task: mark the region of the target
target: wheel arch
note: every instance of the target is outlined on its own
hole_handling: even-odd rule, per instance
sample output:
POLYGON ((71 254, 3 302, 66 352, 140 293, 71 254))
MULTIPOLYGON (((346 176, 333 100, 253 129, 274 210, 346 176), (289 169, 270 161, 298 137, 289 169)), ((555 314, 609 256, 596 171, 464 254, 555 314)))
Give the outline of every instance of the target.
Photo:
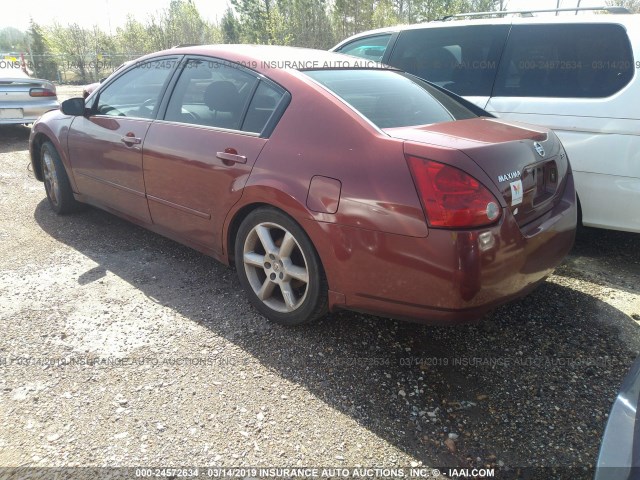
POLYGON ((252 212, 260 208, 272 208, 280 211, 292 219, 308 237, 315 250, 325 275, 327 275, 326 267, 321 254, 321 249, 318 248, 315 235, 306 228, 303 219, 311 220, 313 217, 307 208, 291 197, 288 197, 287 206, 283 206, 283 202, 271 202, 264 198, 254 198, 234 207, 227 217, 226 226, 223 233, 223 251, 226 262, 230 265, 234 265, 235 255, 235 245, 236 237, 239 227, 245 218, 252 212))
POLYGON ((583 226, 583 216, 580 198, 576 192, 577 212, 577 222, 578 226, 583 226))
POLYGON ((55 145, 51 138, 44 133, 40 132, 37 132, 32 139, 30 153, 32 167, 34 175, 36 179, 42 182, 44 180, 43 175, 41 161, 40 162, 41 154, 41 149, 43 144, 47 141, 55 145))
POLYGON ((278 208, 270 204, 261 202, 254 202, 243 206, 233 213, 232 217, 229 222, 226 231, 224 250, 226 253, 226 259, 229 265, 233 265, 235 258, 235 243, 238 230, 241 224, 248 215, 259 208, 267 207, 278 208))
POLYGON ((330 290, 339 291, 340 275, 336 270, 331 258, 333 249, 326 243, 327 237, 326 232, 310 210, 306 206, 306 190, 304 194, 304 200, 300 200, 301 195, 291 195, 285 192, 282 185, 275 186, 262 184, 245 187, 242 198, 230 211, 225 220, 222 234, 223 248, 222 261, 230 265, 235 265, 235 242, 238 229, 243 220, 253 211, 259 208, 266 207, 277 209, 291 218, 308 237, 316 253, 321 268, 330 290))

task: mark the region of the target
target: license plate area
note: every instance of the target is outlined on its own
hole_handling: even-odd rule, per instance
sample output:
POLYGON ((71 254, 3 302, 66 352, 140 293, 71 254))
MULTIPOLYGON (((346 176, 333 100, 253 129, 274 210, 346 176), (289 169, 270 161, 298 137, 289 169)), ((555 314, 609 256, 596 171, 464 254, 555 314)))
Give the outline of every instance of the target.
POLYGON ((0 119, 21 119, 24 117, 22 109, 12 108, 0 108, 0 119))
POLYGON ((559 177, 558 168, 554 159, 549 161, 543 162, 530 166, 525 169, 526 174, 523 177, 523 187, 526 194, 531 200, 531 204, 534 208, 550 200, 556 193, 558 186, 559 177))

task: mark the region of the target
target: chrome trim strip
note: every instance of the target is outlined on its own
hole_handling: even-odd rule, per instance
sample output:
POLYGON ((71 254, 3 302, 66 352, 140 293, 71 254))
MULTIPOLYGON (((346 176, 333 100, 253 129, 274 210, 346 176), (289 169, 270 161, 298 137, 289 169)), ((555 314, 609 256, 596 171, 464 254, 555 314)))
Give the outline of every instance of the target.
POLYGON ((164 199, 150 195, 147 195, 147 199, 163 205, 171 207, 176 209, 199 217, 207 220, 211 219, 211 215, 207 213, 198 211, 188 207, 174 203, 164 199))

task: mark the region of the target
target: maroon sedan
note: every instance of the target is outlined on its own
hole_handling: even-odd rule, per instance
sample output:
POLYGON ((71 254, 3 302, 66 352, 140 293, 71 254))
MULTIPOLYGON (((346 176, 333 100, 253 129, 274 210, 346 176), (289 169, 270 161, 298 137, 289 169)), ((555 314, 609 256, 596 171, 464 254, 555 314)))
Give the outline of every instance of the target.
POLYGON ((235 263, 240 280, 253 305, 270 320, 292 326, 322 317, 328 310, 347 309, 430 322, 453 323, 477 318, 498 305, 527 293, 550 274, 572 247, 575 233, 577 207, 571 168, 562 145, 551 130, 501 121, 450 93, 397 70, 334 53, 284 47, 220 45, 171 49, 141 58, 110 77, 86 99, 68 99, 59 110, 44 115, 31 131, 30 150, 35 176, 44 183, 51 207, 60 214, 73 211, 81 204, 92 204, 192 247, 226 263, 235 263))

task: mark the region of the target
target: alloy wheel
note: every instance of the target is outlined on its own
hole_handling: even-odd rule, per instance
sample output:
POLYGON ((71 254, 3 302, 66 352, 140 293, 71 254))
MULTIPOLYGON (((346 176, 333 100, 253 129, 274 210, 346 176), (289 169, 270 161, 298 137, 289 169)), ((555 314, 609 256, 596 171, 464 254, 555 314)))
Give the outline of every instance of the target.
POLYGON ((278 312, 285 313, 291 312, 299 308, 303 303, 307 295, 309 280, 308 263, 298 242, 292 234, 285 228, 275 223, 265 222, 257 225, 250 231, 245 240, 243 252, 243 262, 247 278, 251 287, 258 298, 268 307, 278 312))

